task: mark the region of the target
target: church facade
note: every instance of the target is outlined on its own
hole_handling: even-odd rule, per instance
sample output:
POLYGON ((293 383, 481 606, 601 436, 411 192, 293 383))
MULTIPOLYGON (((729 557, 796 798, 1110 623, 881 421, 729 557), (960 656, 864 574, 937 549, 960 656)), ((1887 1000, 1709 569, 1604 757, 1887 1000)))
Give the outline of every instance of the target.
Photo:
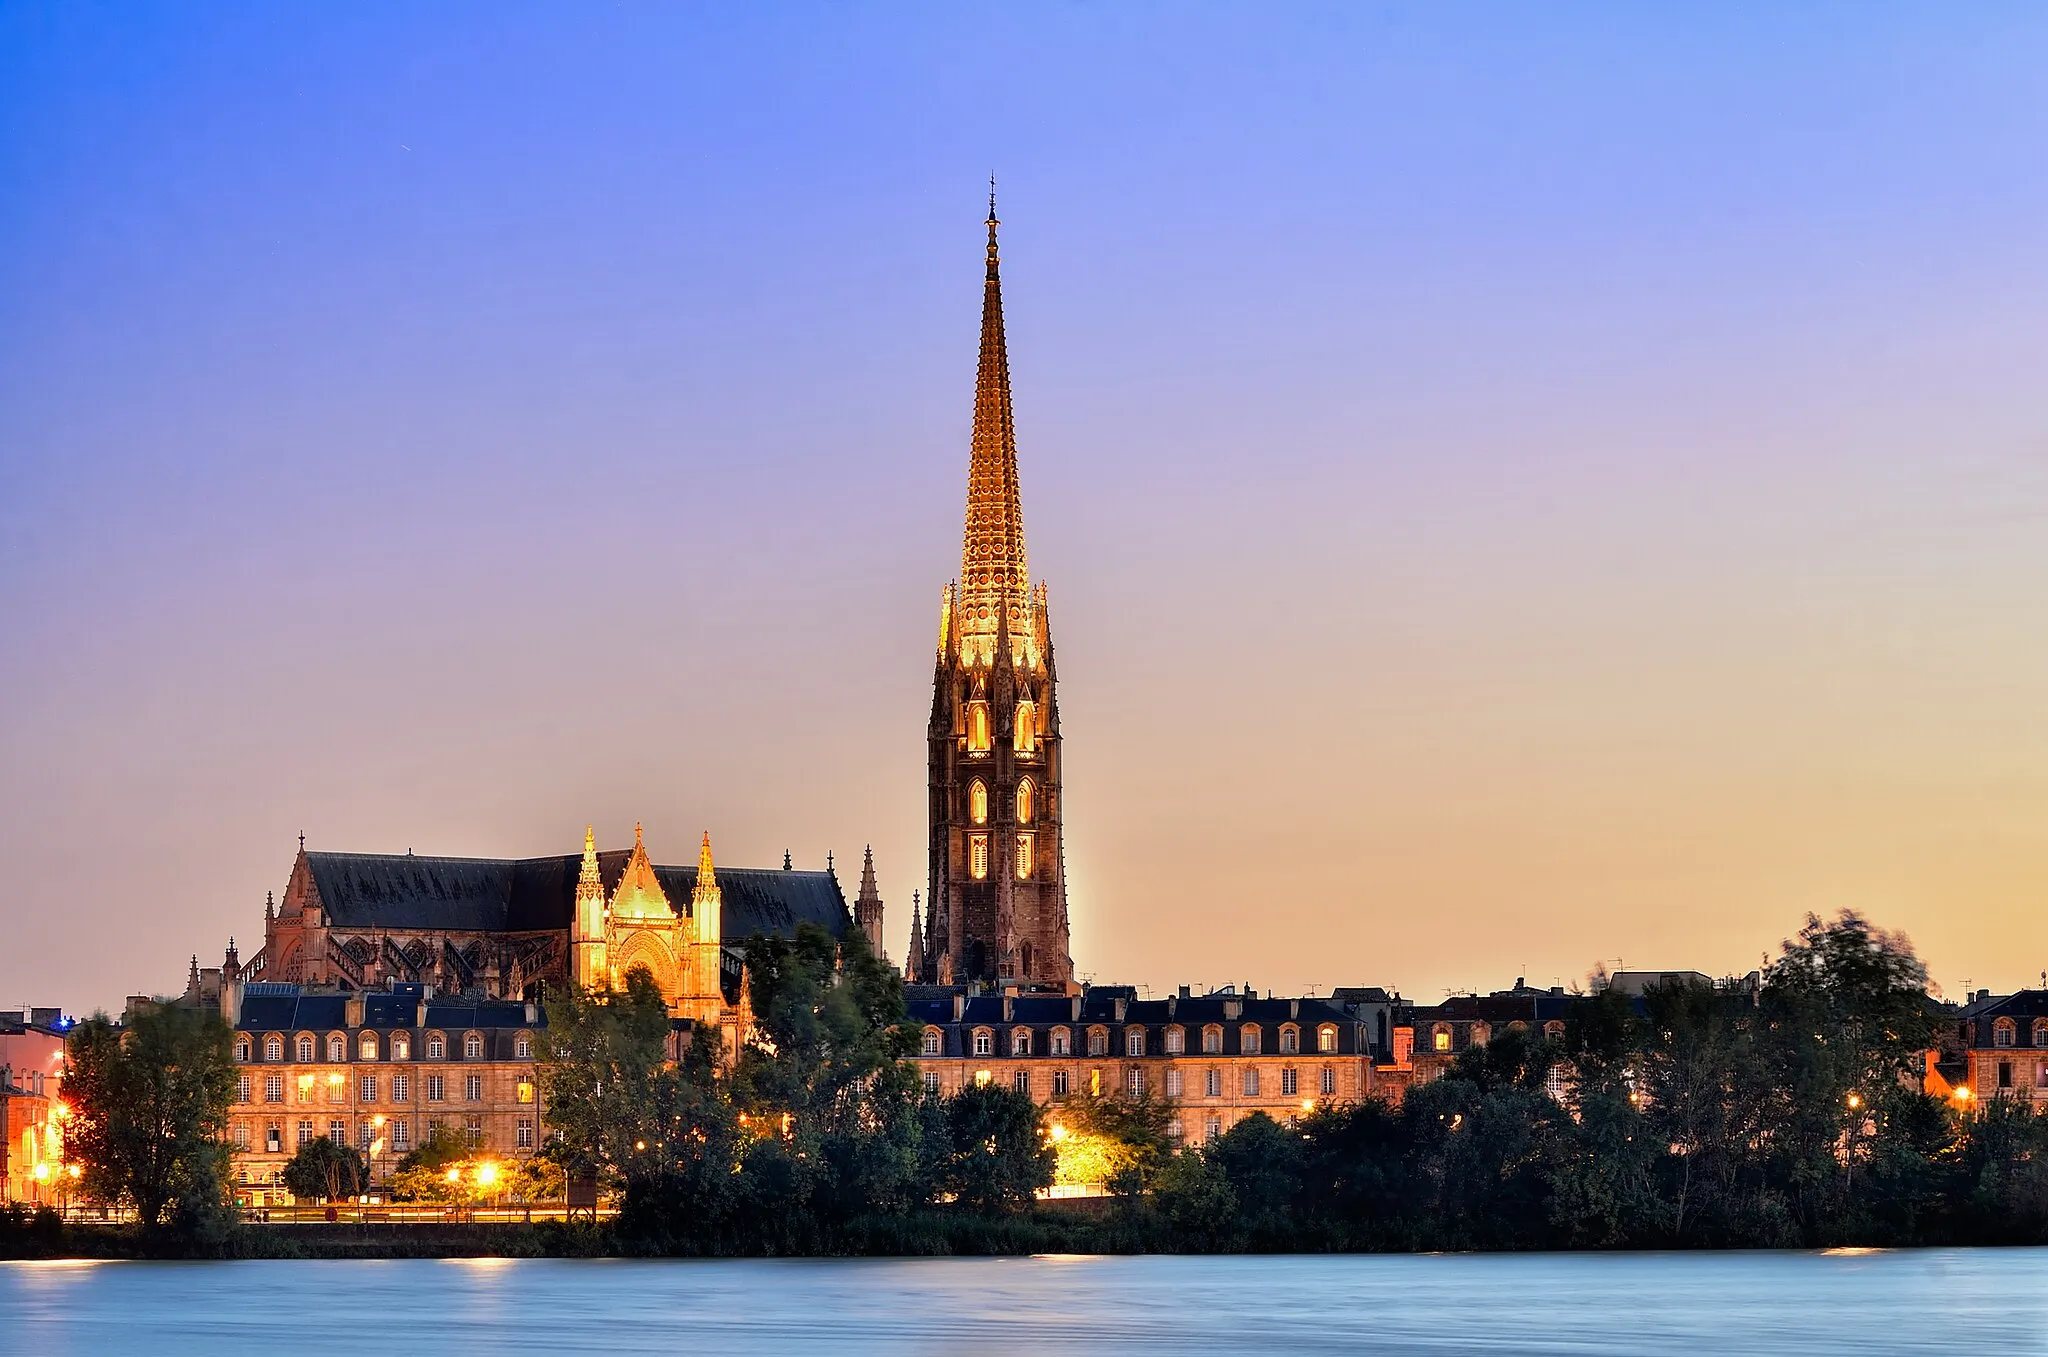
POLYGON ((999 273, 997 225, 992 196, 960 577, 943 590, 931 709, 928 730, 928 881, 923 910, 914 910, 906 976, 916 983, 1069 991, 1073 985, 1062 834, 1062 768, 1056 681, 1045 585, 1031 583, 1027 562, 999 273))
MULTIPOLYGON (((587 829, 582 854, 515 859, 317 852, 300 846, 281 902, 266 904, 264 945, 243 965, 231 946, 219 981, 297 985, 307 990, 363 991, 418 984, 437 994, 532 1002, 572 981, 587 987, 618 986, 636 965, 650 970, 676 1018, 729 1026, 744 1002, 741 944, 751 934, 792 934, 800 923, 813 923, 840 937, 855 924, 834 870, 769 869, 717 868, 707 833, 691 868, 655 864, 638 825, 631 849, 601 852, 587 829)), ((878 939, 882 921, 869 860, 859 910, 878 939)))

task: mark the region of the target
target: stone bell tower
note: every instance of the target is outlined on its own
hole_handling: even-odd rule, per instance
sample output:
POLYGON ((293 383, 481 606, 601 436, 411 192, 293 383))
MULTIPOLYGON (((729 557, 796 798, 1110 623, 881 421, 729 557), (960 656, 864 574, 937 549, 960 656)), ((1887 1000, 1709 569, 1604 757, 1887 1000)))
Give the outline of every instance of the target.
POLYGON ((1065 990, 1073 981, 1062 845, 1061 749, 1045 586, 1032 586, 1027 565, 999 278, 995 200, 991 192, 980 347, 960 577, 943 591, 928 744, 929 881, 925 917, 908 967, 911 980, 945 984, 1009 984, 1065 990))

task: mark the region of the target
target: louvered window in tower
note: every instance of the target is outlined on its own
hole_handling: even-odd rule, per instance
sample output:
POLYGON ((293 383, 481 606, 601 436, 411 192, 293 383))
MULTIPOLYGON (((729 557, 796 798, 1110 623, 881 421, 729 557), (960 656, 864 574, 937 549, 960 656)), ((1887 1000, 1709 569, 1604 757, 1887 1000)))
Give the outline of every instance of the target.
POLYGON ((986 824, 988 819, 989 799, 987 787, 981 780, 977 779, 970 784, 968 796, 970 818, 972 823, 979 825, 986 824))
POLYGON ((1019 879, 1027 879, 1031 876, 1033 868, 1033 835, 1026 833, 1021 833, 1016 836, 1016 874, 1019 879))
POLYGON ((986 879, 988 872, 989 842, 987 834, 970 835, 970 873, 974 880, 986 879))
POLYGON ((967 718, 968 750, 970 754, 986 754, 991 748, 988 706, 986 702, 977 700, 969 703, 967 718))
POLYGON ((1019 824, 1031 825, 1035 816, 1035 806, 1034 785, 1028 778, 1019 783, 1016 793, 1016 819, 1019 824))

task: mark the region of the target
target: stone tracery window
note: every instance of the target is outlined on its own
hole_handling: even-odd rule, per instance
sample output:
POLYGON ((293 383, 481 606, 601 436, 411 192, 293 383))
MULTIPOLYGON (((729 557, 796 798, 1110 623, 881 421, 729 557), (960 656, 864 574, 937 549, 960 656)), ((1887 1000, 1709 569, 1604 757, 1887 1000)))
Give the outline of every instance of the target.
POLYGON ((975 779, 970 783, 968 797, 970 821, 976 825, 987 824, 989 811, 989 798, 987 786, 981 779, 975 779))
POLYGON ((1029 879, 1033 870, 1033 836, 1028 833, 1021 833, 1016 836, 1016 874, 1019 879, 1029 879))
POLYGON ((1027 778, 1020 782, 1016 790, 1015 807, 1016 821, 1021 825, 1030 825, 1035 820, 1035 790, 1033 782, 1027 778))
POLYGON ((967 720, 968 736, 968 751, 973 754, 986 754, 991 748, 988 706, 985 701, 976 700, 969 703, 967 720))
POLYGON ((1033 753, 1036 748, 1036 725, 1035 704, 1028 700, 1019 703, 1015 712, 1013 748, 1018 753, 1033 753))
POLYGON ((989 843, 987 835, 972 835, 970 839, 970 874, 974 880, 986 879, 988 872, 988 851, 989 843))

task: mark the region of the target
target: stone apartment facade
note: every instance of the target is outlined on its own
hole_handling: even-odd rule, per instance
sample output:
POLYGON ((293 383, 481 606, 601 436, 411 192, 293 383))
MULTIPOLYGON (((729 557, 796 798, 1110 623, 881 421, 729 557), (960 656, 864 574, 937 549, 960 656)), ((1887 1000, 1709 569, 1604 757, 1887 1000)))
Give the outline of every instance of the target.
POLYGON ((428 986, 397 982, 385 990, 319 993, 281 982, 242 985, 231 1018, 238 1080, 229 1126, 236 1197, 243 1206, 283 1205, 289 1200, 280 1175, 299 1147, 319 1135, 357 1146, 369 1162, 373 1194, 379 1191, 400 1158, 427 1140, 437 1124, 472 1149, 508 1159, 526 1158, 540 1145, 544 1112, 536 1076, 535 1041, 546 1020, 537 1004, 463 996, 437 997, 428 986))
POLYGON ((61 1129, 63 1106, 60 1095, 64 1063, 64 1020, 58 1009, 0 1011, 0 1202, 39 1205, 60 1205, 68 1194, 68 1167, 64 1164, 61 1129))

